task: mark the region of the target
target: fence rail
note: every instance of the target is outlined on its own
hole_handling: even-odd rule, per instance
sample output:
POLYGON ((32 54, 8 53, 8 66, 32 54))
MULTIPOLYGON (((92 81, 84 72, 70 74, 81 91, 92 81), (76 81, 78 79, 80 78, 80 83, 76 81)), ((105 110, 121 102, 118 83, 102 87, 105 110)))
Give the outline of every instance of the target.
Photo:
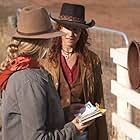
POLYGON ((138 109, 140 109, 140 94, 135 91, 120 84, 116 81, 114 80, 112 80, 111 83, 111 88, 112 86, 111 90, 112 94, 113 94, 117 97, 122 99, 123 100, 124 100, 138 109))
POLYGON ((90 29, 101 32, 105 32, 112 33, 119 36, 122 36, 123 40, 124 38, 125 46, 128 47, 129 45, 129 43, 127 35, 123 32, 112 29, 109 29, 109 28, 94 26, 96 27, 93 27, 90 29))

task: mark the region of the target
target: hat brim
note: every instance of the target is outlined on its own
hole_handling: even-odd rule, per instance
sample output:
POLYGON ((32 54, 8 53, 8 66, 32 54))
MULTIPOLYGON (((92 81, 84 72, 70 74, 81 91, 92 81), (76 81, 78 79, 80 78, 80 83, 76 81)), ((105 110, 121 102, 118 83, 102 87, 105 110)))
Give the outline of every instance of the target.
POLYGON ((33 39, 46 39, 58 37, 65 35, 66 34, 60 31, 57 31, 53 29, 48 33, 36 34, 32 35, 28 35, 22 34, 18 32, 15 30, 13 34, 13 38, 20 38, 33 39))
POLYGON ((77 28, 83 28, 81 29, 86 28, 90 28, 94 26, 95 24, 95 22, 96 21, 92 20, 91 21, 87 23, 88 22, 82 23, 73 21, 63 20, 55 18, 53 18, 50 14, 50 18, 59 24, 65 26, 77 28))

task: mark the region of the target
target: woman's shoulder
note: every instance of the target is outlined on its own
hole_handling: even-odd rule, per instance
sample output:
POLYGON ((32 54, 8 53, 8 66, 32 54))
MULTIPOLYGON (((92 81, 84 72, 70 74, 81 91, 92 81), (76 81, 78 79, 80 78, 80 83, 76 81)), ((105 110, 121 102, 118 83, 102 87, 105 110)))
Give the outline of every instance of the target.
POLYGON ((92 61, 98 64, 99 63, 101 62, 100 58, 96 53, 91 50, 88 50, 88 54, 92 61))
POLYGON ((48 81, 48 72, 42 69, 32 69, 28 68, 23 70, 17 71, 11 75, 9 79, 13 80, 11 81, 15 81, 15 80, 19 82, 26 83, 28 81, 32 81, 30 82, 35 81, 33 82, 38 81, 44 80, 48 81))

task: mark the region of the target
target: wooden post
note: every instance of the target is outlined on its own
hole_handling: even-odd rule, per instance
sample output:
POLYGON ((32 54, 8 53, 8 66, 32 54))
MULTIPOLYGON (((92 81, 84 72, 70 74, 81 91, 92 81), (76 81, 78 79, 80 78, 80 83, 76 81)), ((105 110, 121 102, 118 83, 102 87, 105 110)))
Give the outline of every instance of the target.
MULTIPOLYGON (((116 63, 116 68, 117 72, 116 70, 117 76, 117 83, 124 86, 128 88, 130 88, 130 84, 128 76, 127 65, 127 55, 128 49, 126 48, 122 48, 120 49, 112 49, 111 52, 111 57, 113 58, 113 62, 116 63)), ((132 108, 130 104, 126 101, 121 98, 118 97, 117 100, 117 112, 118 116, 119 116, 130 122, 132 121, 132 115, 131 117, 132 108)), ((117 129, 117 140, 130 140, 130 138, 129 138, 120 130, 118 131, 117 129)))
MULTIPOLYGON (((117 98, 117 114, 121 117, 130 122, 132 121, 132 116, 131 111, 132 113, 132 109, 131 105, 121 98, 117 98)), ((117 81, 118 83, 127 87, 130 87, 130 85, 128 77, 128 73, 127 69, 119 65, 117 65, 117 81)), ((118 140, 130 140, 129 138, 125 136, 126 135, 122 133, 124 132, 119 131, 118 134, 118 140)))

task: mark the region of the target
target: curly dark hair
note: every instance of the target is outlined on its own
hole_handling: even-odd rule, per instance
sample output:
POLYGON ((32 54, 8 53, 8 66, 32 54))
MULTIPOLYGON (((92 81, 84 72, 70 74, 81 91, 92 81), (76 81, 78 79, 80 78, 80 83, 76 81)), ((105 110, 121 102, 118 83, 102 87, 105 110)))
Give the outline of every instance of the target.
MULTIPOLYGON (((88 66, 89 62, 89 57, 87 51, 88 53, 88 47, 90 44, 88 41, 89 38, 87 37, 89 37, 88 32, 86 29, 82 29, 80 37, 77 43, 75 48, 75 52, 78 52, 80 54, 80 58, 83 59, 85 66, 88 66)), ((56 37, 58 38, 54 38, 53 41, 53 45, 51 49, 50 48, 49 61, 52 62, 56 67, 58 63, 57 57, 59 53, 60 55, 62 45, 62 41, 61 37, 56 37)), ((57 24, 56 23, 55 27, 58 31, 59 30, 61 29, 61 25, 57 24)))

